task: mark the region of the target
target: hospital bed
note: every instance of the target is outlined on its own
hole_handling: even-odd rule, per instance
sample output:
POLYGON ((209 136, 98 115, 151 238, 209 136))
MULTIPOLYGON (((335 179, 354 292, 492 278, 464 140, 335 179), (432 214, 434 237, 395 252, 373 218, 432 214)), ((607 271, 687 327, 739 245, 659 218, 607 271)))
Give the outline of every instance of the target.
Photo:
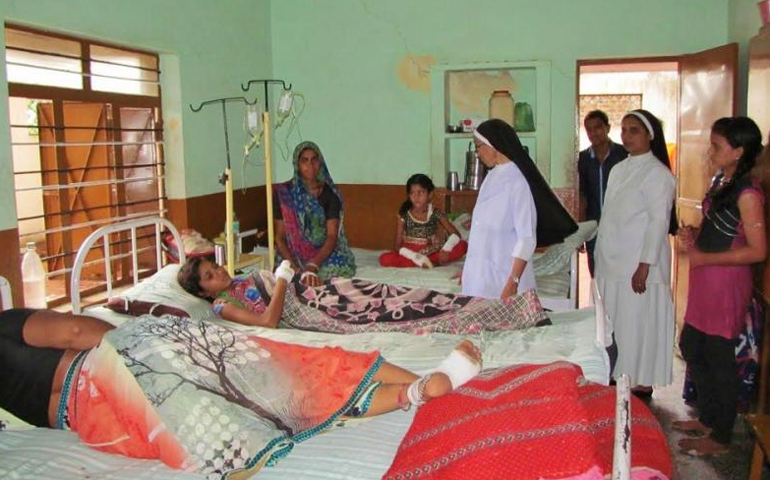
MULTIPOLYGON (((536 252, 532 259, 537 287, 537 294, 544 308, 555 312, 573 310, 578 307, 578 249, 596 233, 597 225, 596 221, 580 222, 578 230, 565 239, 563 243, 554 245, 540 252, 536 252)), ((375 282, 431 289, 447 293, 461 293, 461 287, 456 276, 462 267, 462 261, 429 269, 382 267, 379 263, 379 256, 385 251, 353 248, 357 269, 355 277, 375 282)), ((454 223, 463 237, 467 238, 467 231, 462 228, 463 217, 459 217, 454 223)))
MULTIPOLYGON (((73 432, 30 428, 0 432, 0 478, 36 479, 43 478, 74 479, 98 478, 163 480, 168 479, 203 479, 203 475, 172 470, 153 460, 141 460, 97 452, 80 443, 73 432)), ((293 452, 274 467, 266 467, 257 474, 262 479, 300 478, 314 480, 343 479, 347 480, 378 479, 388 468, 415 414, 413 409, 408 412, 398 411, 326 433, 318 438, 296 445, 293 452)), ((596 308, 550 314, 553 325, 524 330, 486 333, 467 336, 477 342, 483 353, 485 369, 516 363, 549 363, 561 359, 580 365, 587 380, 604 384, 608 383, 608 359, 603 346, 605 317, 600 298, 595 298, 596 308)), ((376 348, 391 362, 422 374, 440 362, 462 337, 445 334, 433 334, 420 336, 397 333, 338 335, 293 330, 238 326, 244 330, 276 340, 311 345, 336 345, 350 350, 369 351, 376 348)), ((135 238, 136 228, 153 225, 158 233, 167 228, 176 237, 176 229, 164 219, 145 219, 101 228, 88 237, 78 253, 72 277, 73 311, 81 311, 79 288, 80 275, 89 249, 101 239, 102 245, 109 245, 111 236, 127 231, 135 238)), ((627 381, 622 379, 618 382, 613 479, 630 479, 630 405, 627 381)), ((187 295, 190 302, 204 302, 183 292, 175 280, 177 266, 170 265, 140 283, 134 274, 135 286, 122 294, 130 299, 145 296, 147 301, 169 301, 187 295)), ((97 307, 84 312, 117 324, 132 318, 97 307)), ((180 308, 188 308, 192 318, 220 321, 210 316, 210 306, 201 304, 198 310, 182 303, 180 308)), ((134 270, 137 271, 137 255, 132 255, 134 270)), ((106 259, 110 258, 108 248, 104 246, 106 259)), ((113 288, 108 276, 108 291, 113 288)))

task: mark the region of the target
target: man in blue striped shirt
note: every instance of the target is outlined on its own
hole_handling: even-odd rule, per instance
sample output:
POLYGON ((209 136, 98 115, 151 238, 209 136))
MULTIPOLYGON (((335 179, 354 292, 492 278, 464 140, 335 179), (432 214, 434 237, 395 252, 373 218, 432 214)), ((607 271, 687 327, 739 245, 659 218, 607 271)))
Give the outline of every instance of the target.
MULTIPOLYGON (((605 192, 610 171, 615 165, 627 157, 627 152, 622 145, 616 144, 608 137, 611 128, 607 114, 600 110, 593 110, 587 114, 584 120, 584 124, 591 146, 580 152, 578 160, 579 192, 580 204, 579 221, 595 220, 600 221, 605 192)), ((594 272, 594 254, 595 239, 586 242, 589 269, 592 276, 594 272)))

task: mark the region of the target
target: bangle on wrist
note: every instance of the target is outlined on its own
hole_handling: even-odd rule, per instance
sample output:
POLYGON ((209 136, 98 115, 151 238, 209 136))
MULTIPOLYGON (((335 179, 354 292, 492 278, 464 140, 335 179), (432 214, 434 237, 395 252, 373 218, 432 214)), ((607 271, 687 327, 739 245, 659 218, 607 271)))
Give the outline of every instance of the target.
POLYGON ((318 265, 312 262, 308 262, 306 265, 306 269, 310 270, 311 269, 315 272, 317 272, 319 269, 318 265))
POLYGON ((520 280, 519 276, 511 275, 509 278, 509 280, 513 283, 514 283, 518 284, 520 280))

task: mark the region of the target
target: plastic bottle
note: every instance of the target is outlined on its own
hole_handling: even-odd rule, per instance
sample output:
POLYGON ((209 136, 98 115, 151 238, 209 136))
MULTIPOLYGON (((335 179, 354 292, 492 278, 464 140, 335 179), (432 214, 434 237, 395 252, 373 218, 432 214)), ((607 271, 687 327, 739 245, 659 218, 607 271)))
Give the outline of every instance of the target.
POLYGON ((46 273, 42 262, 36 250, 36 246, 34 242, 28 242, 26 251, 23 257, 22 264, 22 275, 23 283, 24 303, 26 308, 46 309, 47 305, 45 289, 46 273))

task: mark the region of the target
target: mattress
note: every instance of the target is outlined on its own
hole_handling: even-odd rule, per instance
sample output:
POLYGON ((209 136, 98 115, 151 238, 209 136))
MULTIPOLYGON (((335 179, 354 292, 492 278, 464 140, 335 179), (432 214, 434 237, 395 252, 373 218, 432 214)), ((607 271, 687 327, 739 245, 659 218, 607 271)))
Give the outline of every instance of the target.
MULTIPOLYGON (((300 478, 312 480, 354 480, 379 479, 389 466, 401 439, 410 426, 415 411, 403 412, 399 410, 373 419, 348 423, 346 427, 337 429, 296 445, 295 450, 275 467, 266 467, 256 475, 261 479, 275 479, 300 478)), ((0 432, 0 478, 33 479, 49 478, 70 479, 100 478, 121 480, 138 479, 201 479, 201 475, 170 470, 157 461, 131 459, 95 451, 80 443, 74 433, 47 429, 32 429, 0 432)), ((595 325, 593 308, 567 312, 550 314, 554 325, 517 331, 487 333, 469 337, 479 344, 483 353, 485 367, 491 368, 515 363, 546 363, 558 360, 567 360, 580 365, 589 380, 604 383, 608 381, 608 360, 603 348, 595 342, 595 325)), ((397 333, 338 335, 280 329, 276 330, 245 326, 241 328, 272 339, 311 345, 336 345, 353 350, 366 351, 378 349, 390 362, 421 373, 435 366, 451 350, 461 337, 445 334, 419 336, 397 333)))

